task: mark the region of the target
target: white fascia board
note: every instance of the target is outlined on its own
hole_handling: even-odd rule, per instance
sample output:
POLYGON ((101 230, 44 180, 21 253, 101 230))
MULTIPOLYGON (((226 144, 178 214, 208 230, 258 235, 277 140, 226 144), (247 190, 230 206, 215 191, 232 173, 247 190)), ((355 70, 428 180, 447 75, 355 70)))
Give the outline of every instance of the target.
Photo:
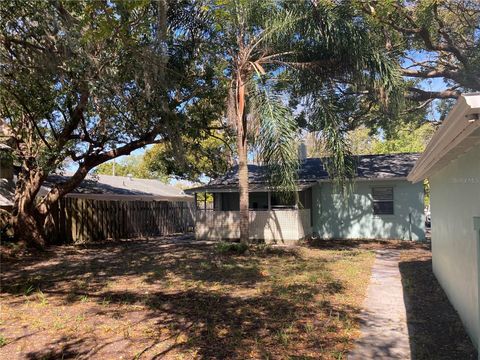
POLYGON ((417 161, 414 167, 408 176, 408 180, 415 183, 423 180, 429 176, 445 164, 443 160, 447 160, 447 154, 449 157, 448 162, 457 156, 453 151, 467 138, 480 128, 480 120, 472 121, 468 119, 469 115, 480 113, 480 93, 462 95, 441 126, 434 135, 428 145, 425 151, 417 161))
MULTIPOLYGON (((383 178, 379 177, 375 178, 362 178, 358 177, 351 180, 349 180, 353 183, 358 182, 372 182, 391 181, 406 181, 407 177, 388 177, 383 178)), ((335 181, 331 179, 322 179, 317 181, 319 182, 317 183, 329 183, 335 181)))

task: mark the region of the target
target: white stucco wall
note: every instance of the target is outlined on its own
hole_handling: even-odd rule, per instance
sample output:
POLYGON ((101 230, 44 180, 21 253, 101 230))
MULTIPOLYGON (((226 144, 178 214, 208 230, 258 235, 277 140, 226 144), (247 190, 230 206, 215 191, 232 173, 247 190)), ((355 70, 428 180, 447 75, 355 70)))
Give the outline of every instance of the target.
POLYGON ((435 275, 444 289, 452 304, 458 312, 472 340, 478 349, 480 333, 479 294, 479 221, 473 218, 480 217, 480 143, 457 159, 451 162, 430 178, 431 190, 432 236, 433 267, 435 275))
POLYGON ((424 192, 422 183, 412 184, 405 180, 391 180, 387 181, 357 181, 353 189, 345 196, 337 192, 331 183, 323 183, 313 187, 313 202, 312 206, 313 216, 313 231, 322 238, 369 239, 387 239, 424 240, 425 236, 424 220, 424 192), (394 195, 394 215, 373 215, 372 199, 372 187, 392 186, 394 195))

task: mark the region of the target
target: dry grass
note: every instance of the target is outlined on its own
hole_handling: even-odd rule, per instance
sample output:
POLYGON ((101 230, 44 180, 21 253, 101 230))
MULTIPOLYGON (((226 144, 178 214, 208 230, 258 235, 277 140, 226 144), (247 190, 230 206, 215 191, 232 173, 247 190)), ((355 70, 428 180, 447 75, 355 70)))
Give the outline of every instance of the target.
POLYGON ((358 335, 358 314, 368 282, 374 255, 369 249, 341 247, 316 248, 312 247, 287 248, 253 247, 242 255, 225 253, 213 245, 175 242, 163 240, 121 242, 85 248, 67 247, 52 248, 46 255, 30 257, 2 264, 2 305, 0 329, 0 357, 17 358, 71 358, 132 359, 165 358, 169 359, 218 358, 242 359, 249 358, 276 359, 343 359, 358 335))

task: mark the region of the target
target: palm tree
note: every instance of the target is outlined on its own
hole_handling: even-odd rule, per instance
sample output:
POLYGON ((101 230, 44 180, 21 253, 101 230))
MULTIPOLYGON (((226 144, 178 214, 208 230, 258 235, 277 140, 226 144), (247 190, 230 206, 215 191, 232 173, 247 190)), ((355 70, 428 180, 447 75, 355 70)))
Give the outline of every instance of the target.
POLYGON ((385 89, 383 93, 392 93, 395 88, 395 69, 389 65, 388 59, 370 46, 367 38, 352 21, 344 20, 340 8, 309 2, 235 0, 215 3, 212 7, 216 24, 214 36, 223 50, 222 59, 228 63, 221 71, 228 81, 227 119, 235 127, 238 161, 238 175, 240 199, 240 241, 249 242, 249 188, 248 175, 249 131, 256 123, 257 135, 256 140, 263 163, 269 168, 271 185, 283 192, 295 191, 296 172, 298 167, 297 144, 298 127, 291 110, 285 103, 288 96, 306 100, 305 106, 313 109, 322 125, 332 155, 332 173, 339 175, 345 173, 346 168, 345 155, 348 151, 334 107, 329 101, 329 97, 322 96, 334 81, 385 89))

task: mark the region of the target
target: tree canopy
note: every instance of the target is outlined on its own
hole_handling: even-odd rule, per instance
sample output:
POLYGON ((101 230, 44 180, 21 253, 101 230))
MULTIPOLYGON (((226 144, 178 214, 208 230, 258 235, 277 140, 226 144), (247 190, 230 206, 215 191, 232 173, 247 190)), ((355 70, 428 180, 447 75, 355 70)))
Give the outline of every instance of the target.
POLYGON ((119 176, 132 176, 136 178, 147 179, 154 179, 167 182, 169 177, 165 172, 157 171, 150 171, 143 154, 141 155, 129 155, 129 156, 108 162, 103 163, 94 170, 96 174, 119 176))
POLYGON ((356 0, 355 2, 362 13, 365 20, 371 27, 372 31, 376 33, 389 51, 397 54, 398 60, 403 76, 412 79, 411 85, 407 87, 407 97, 423 104, 428 104, 434 99, 442 99, 455 98, 462 92, 469 91, 480 91, 480 22, 480 2, 476 0, 419 0, 414 2, 405 0, 391 1, 378 1, 356 0), (419 85, 419 80, 440 79, 444 81, 444 88, 428 89, 419 85))
POLYGON ((172 145, 168 143, 155 144, 140 155, 130 155, 120 159, 116 162, 110 161, 102 164, 95 168, 95 173, 111 175, 114 173, 119 176, 125 176, 129 174, 139 178, 157 179, 166 182, 171 178, 177 178, 197 182, 201 181, 205 176, 212 178, 225 173, 232 165, 234 154, 230 144, 224 138, 224 134, 217 134, 215 137, 207 135, 202 138, 182 137, 182 147, 180 159, 172 145))
POLYGON ((210 120, 208 113, 210 100, 196 117, 186 115, 190 107, 199 107, 198 93, 210 94, 212 78, 208 68, 196 54, 198 50, 196 39, 197 33, 203 31, 204 21, 200 14, 191 11, 192 5, 188 1, 169 4, 165 1, 148 2, 100 1, 87 2, 33 1, 5 1, 0 10, 0 56, 2 65, 0 75, 0 118, 9 131, 9 141, 14 149, 14 157, 20 165, 14 209, 11 215, 11 223, 27 241, 42 244, 42 223, 54 203, 78 185, 91 169, 104 162, 150 144, 169 141, 172 147, 179 147, 181 142, 180 133, 195 133, 203 127, 202 122, 210 120), (37 203, 34 199, 49 173, 61 167, 66 160, 76 164, 77 170, 69 180, 56 186, 37 203))
POLYGON ((100 165, 99 171, 110 171, 106 162, 152 144, 137 165, 119 162, 119 172, 129 169, 144 177, 178 176, 198 181, 203 175, 215 176, 237 163, 239 169, 242 223, 248 223, 248 157, 253 156, 270 169, 272 187, 287 191, 295 186, 298 136, 302 130, 317 133, 328 156, 327 168, 333 178, 343 180, 349 175, 352 131, 361 128, 383 136, 375 151, 394 151, 421 147, 411 135, 425 122, 433 99, 447 99, 435 110, 440 114, 447 111, 453 99, 463 91, 480 90, 479 2, 472 0, 369 1, 365 0, 316 1, 254 0, 64 1, 8 0, 0 7, 0 125, 8 130, 8 142, 13 149, 13 157, 20 168, 11 223, 27 241, 43 244, 42 225, 54 203, 77 186, 91 170, 100 165), (67 161, 76 172, 70 179, 53 187, 47 195, 36 200, 39 190, 49 174, 63 167, 67 161), (425 81, 441 78, 444 88, 429 89, 425 81))

